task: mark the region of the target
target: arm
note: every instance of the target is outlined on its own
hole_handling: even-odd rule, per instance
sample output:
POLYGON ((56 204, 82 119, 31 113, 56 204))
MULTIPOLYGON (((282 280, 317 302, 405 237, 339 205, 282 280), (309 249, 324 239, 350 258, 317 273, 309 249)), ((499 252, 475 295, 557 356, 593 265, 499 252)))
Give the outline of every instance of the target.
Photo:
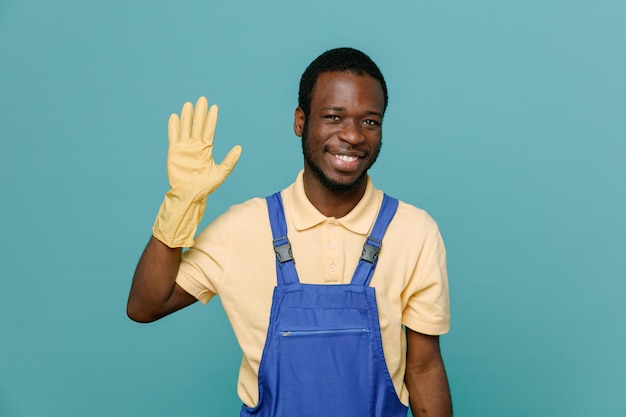
POLYGON ((405 381, 409 394, 409 399, 412 412, 415 417, 452 417, 452 409, 450 393, 446 374, 440 351, 438 336, 431 336, 419 333, 407 328, 407 361, 405 381))
POLYGON ((145 323, 154 321, 189 305, 197 300, 175 283, 175 281, 179 267, 182 249, 169 247, 152 236, 138 264, 134 275, 127 306, 127 314, 132 320, 145 323))
POLYGON ((220 186, 233 169, 241 153, 241 148, 237 145, 227 154, 222 163, 216 164, 212 157, 213 139, 217 117, 217 107, 213 106, 207 111, 208 104, 206 98, 200 96, 194 109, 191 103, 187 102, 183 107, 180 118, 175 113, 170 116, 168 127, 169 144, 167 166, 170 189, 166 194, 153 227, 153 235, 140 260, 134 275, 127 306, 127 313, 130 318, 139 322, 151 322, 193 303, 195 299, 175 283, 181 259, 182 247, 192 246, 194 242, 193 237, 204 212, 208 195, 220 186))

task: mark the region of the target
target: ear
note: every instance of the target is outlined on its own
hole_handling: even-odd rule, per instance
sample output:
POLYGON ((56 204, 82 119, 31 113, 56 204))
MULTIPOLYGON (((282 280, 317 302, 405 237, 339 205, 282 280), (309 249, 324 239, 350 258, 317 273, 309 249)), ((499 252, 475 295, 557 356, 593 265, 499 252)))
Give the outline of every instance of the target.
POLYGON ((294 118, 294 132, 296 136, 301 137, 303 132, 305 121, 305 116, 303 110, 299 107, 295 109, 294 118))

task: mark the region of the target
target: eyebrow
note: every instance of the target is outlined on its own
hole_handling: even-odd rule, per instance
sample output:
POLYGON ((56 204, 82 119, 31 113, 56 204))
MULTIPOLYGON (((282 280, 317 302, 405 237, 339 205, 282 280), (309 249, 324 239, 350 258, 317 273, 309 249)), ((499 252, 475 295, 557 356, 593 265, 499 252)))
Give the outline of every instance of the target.
MULTIPOLYGON (((342 111, 346 110, 345 109, 344 107, 336 106, 328 106, 321 109, 323 110, 342 111)), ((373 115, 381 117, 383 117, 383 115, 381 112, 373 111, 370 110, 365 112, 366 115, 373 115)))
POLYGON ((366 114, 369 115, 373 115, 378 116, 382 118, 383 116, 384 115, 380 112, 374 111, 367 111, 366 114))

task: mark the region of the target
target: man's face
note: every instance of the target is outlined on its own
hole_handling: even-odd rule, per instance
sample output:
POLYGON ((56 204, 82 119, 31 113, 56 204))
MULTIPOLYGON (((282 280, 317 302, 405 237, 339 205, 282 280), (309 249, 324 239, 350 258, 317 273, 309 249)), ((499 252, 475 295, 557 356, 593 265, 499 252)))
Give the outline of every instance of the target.
POLYGON ((297 135, 302 137, 302 143, 305 162, 305 181, 314 181, 333 192, 346 192, 355 190, 364 183, 368 169, 373 165, 380 151, 382 136, 382 123, 384 108, 384 94, 379 81, 368 75, 358 75, 348 72, 329 72, 320 74, 313 90, 309 118, 305 117, 301 109, 296 110, 294 129, 297 135))

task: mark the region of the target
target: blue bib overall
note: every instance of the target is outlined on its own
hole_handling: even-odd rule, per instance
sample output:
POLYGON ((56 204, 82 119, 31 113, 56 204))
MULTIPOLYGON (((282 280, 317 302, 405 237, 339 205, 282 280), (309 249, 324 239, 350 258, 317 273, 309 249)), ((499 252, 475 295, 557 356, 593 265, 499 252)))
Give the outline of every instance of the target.
POLYGON ((259 403, 253 408, 243 405, 240 416, 279 417, 406 417, 408 408, 399 401, 384 359, 375 294, 375 289, 369 286, 377 261, 383 235, 397 209, 398 201, 385 195, 371 235, 367 238, 362 255, 350 284, 342 285, 326 285, 300 284, 289 244, 281 196, 277 193, 267 198, 270 220, 276 253, 277 285, 274 290, 269 327, 259 370, 259 403))

